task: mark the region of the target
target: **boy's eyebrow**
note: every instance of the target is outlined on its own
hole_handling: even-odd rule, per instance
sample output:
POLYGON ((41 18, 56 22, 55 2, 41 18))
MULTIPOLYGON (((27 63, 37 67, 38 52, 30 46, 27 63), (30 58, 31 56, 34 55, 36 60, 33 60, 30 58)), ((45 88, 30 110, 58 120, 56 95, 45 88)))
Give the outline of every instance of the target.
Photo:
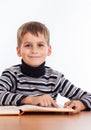
POLYGON ((36 43, 42 43, 46 44, 47 43, 43 41, 40 41, 36 43))
MULTIPOLYGON (((36 44, 42 43, 46 44, 48 42, 40 41, 39 41, 35 43, 38 43, 36 44)), ((24 44, 30 43, 31 44, 33 43, 29 41, 25 41, 27 42, 24 42, 24 44)))

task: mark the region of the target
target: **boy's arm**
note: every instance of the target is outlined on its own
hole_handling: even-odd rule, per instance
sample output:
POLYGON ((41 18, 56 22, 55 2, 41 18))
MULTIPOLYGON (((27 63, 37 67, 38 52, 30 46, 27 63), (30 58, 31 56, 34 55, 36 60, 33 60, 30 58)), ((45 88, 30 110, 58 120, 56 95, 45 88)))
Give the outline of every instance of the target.
POLYGON ((17 84, 17 83, 15 75, 9 71, 4 71, 1 76, 0 79, 0 105, 20 105, 21 104, 21 100, 27 96, 25 95, 19 94, 15 92, 17 87, 16 88, 17 84))
POLYGON ((71 100, 71 101, 75 100, 79 101, 78 100, 86 107, 86 110, 91 110, 91 93, 89 93, 85 91, 84 91, 80 88, 78 88, 75 86, 68 80, 64 77, 63 77, 61 81, 60 92, 61 95, 71 100))

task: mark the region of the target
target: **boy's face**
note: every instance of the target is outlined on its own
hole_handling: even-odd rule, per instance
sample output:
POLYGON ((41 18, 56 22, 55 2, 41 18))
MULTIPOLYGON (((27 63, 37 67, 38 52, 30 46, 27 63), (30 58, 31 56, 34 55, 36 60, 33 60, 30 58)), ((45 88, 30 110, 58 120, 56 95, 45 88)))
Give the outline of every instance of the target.
POLYGON ((19 47, 17 47, 17 52, 18 56, 22 57, 23 61, 27 64, 31 66, 36 67, 40 65, 45 61, 46 57, 50 55, 51 53, 51 46, 47 44, 46 40, 44 36, 44 35, 39 33, 38 36, 33 35, 30 33, 26 33, 23 38, 22 41, 21 46, 19 47))

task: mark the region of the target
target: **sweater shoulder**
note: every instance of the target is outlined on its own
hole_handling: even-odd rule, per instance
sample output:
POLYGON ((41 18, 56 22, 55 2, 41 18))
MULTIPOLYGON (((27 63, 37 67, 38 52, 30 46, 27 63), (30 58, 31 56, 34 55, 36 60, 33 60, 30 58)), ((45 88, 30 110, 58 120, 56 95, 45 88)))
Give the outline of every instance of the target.
POLYGON ((61 72, 59 72, 59 71, 47 66, 45 67, 46 71, 46 75, 59 77, 63 77, 65 75, 61 72))
POLYGON ((2 74, 5 73, 9 73, 16 74, 20 72, 21 68, 20 66, 21 66, 19 63, 18 65, 14 65, 10 67, 5 69, 2 73, 2 74))

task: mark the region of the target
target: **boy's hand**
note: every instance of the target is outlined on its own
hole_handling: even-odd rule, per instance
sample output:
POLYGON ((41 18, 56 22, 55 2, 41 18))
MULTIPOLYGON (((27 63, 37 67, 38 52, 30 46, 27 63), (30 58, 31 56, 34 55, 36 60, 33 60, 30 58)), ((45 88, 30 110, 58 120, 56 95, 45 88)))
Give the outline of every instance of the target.
POLYGON ((66 107, 69 108, 73 108, 75 111, 70 114, 74 114, 81 113, 79 112, 86 109, 86 106, 79 100, 72 100, 74 101, 69 101, 64 104, 65 109, 66 107))
POLYGON ((45 107, 51 106, 55 107, 59 107, 58 106, 55 101, 54 101, 50 95, 46 94, 45 94, 41 96, 29 96, 27 97, 22 100, 22 103, 27 104, 37 105, 45 107))

